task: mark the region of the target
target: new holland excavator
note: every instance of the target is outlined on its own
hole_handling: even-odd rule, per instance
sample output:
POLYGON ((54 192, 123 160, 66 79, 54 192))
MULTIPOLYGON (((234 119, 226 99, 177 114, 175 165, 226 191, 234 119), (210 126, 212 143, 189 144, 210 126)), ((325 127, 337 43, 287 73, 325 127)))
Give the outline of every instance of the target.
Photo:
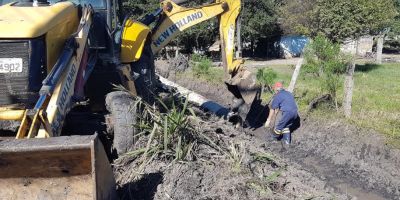
MULTIPOLYGON (((214 3, 186 9, 180 5, 184 1, 162 0, 159 9, 139 20, 121 16, 122 2, 117 0, 89 0, 69 1, 25 0, 21 1, 9 0, 0 0, 0 124, 2 129, 0 133, 0 199, 116 199, 116 188, 111 167, 102 143, 98 138, 102 133, 85 133, 81 125, 73 125, 79 132, 73 135, 65 131, 66 121, 69 116, 80 112, 79 106, 89 107, 90 112, 104 114, 108 112, 111 119, 107 121, 112 128, 115 139, 124 140, 128 143, 133 143, 133 130, 120 127, 120 119, 124 118, 126 123, 133 123, 120 115, 127 114, 128 109, 113 109, 120 93, 113 92, 111 83, 124 85, 131 94, 140 96, 151 104, 157 83, 154 66, 154 55, 185 29, 214 17, 219 17, 222 55, 225 70, 229 76, 226 82, 230 91, 243 102, 251 103, 258 88, 252 75, 241 66, 242 61, 234 59, 234 39, 236 19, 240 10, 240 0, 218 0, 214 3), (107 95, 109 112, 104 105, 106 94, 107 95)), ((113 144, 119 155, 127 150, 113 144)), ((80 120, 80 124, 90 123, 85 120, 80 120)))

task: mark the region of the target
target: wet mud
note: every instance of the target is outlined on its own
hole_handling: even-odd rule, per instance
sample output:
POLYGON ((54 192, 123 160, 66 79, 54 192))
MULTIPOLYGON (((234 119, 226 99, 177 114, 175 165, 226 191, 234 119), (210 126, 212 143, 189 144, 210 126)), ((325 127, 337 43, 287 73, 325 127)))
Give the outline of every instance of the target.
POLYGON ((261 140, 257 139, 255 135, 248 134, 241 128, 234 128, 229 122, 210 115, 198 115, 199 119, 195 122, 200 132, 213 140, 224 152, 219 151, 203 143, 199 143, 196 153, 196 159, 188 161, 174 162, 162 159, 157 159, 149 163, 142 174, 135 179, 131 177, 139 167, 135 160, 126 165, 116 167, 116 178, 120 187, 119 194, 122 199, 233 199, 237 200, 248 199, 351 199, 350 196, 338 193, 322 179, 308 171, 298 164, 282 157, 277 153, 268 150, 269 144, 261 140), (228 149, 233 145, 239 147, 238 151, 242 158, 238 165, 232 157, 232 152, 228 149))

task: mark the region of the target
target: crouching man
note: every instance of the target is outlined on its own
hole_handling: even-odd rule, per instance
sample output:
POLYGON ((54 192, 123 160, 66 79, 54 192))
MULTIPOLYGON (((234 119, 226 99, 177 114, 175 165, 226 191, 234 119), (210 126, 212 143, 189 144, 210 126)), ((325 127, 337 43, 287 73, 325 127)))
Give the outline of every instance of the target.
POLYGON ((273 137, 277 140, 281 140, 284 147, 289 147, 291 143, 291 133, 300 126, 300 120, 298 114, 298 108, 295 101, 294 96, 288 91, 284 90, 282 82, 276 82, 273 87, 275 94, 272 101, 271 105, 271 109, 267 120, 264 127, 269 127, 273 128, 273 137))

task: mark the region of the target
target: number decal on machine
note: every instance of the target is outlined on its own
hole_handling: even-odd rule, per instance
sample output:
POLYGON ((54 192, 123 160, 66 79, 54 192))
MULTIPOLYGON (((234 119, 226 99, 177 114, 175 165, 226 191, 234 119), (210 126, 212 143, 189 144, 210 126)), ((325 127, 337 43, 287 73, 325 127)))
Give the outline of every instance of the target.
POLYGON ((0 73, 9 73, 22 72, 23 61, 22 58, 0 58, 0 73))

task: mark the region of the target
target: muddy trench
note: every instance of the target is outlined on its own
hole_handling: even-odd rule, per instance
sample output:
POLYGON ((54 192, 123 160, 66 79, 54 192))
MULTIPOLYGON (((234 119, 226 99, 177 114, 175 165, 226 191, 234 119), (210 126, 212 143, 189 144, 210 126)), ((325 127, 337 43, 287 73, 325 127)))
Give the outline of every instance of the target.
MULTIPOLYGON (((264 151, 274 153, 278 155, 290 165, 297 166, 299 169, 309 173, 324 184, 322 188, 326 189, 333 188, 334 193, 343 194, 346 198, 369 199, 400 199, 400 150, 392 148, 386 144, 385 138, 379 134, 371 130, 360 129, 340 119, 330 121, 321 119, 315 119, 311 118, 303 120, 301 128, 294 133, 293 138, 293 144, 289 150, 283 150, 279 142, 269 140, 267 132, 263 127, 249 128, 241 130, 239 134, 249 135, 251 141, 255 144, 262 142, 264 151)), ((230 106, 231 96, 225 89, 225 85, 215 85, 202 80, 194 80, 189 77, 176 76, 174 73, 169 73, 168 79, 181 85, 221 104, 228 107, 230 106)))

